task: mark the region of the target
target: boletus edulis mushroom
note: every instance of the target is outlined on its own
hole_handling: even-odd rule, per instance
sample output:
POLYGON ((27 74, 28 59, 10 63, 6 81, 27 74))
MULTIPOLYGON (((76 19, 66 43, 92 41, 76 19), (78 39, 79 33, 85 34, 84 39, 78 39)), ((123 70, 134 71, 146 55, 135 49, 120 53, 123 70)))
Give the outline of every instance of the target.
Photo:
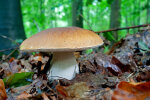
POLYGON ((88 30, 76 27, 62 27, 58 28, 53 28, 42 31, 38 33, 23 41, 23 42, 20 47, 21 52, 22 51, 39 52, 51 52, 53 53, 53 57, 50 66, 51 64, 50 70, 47 72, 49 73, 48 76, 49 79, 56 79, 65 78, 69 80, 73 79, 75 77, 76 73, 79 73, 79 68, 73 53, 75 51, 79 51, 91 48, 97 47, 103 44, 103 40, 100 37, 100 36, 93 32, 88 30))

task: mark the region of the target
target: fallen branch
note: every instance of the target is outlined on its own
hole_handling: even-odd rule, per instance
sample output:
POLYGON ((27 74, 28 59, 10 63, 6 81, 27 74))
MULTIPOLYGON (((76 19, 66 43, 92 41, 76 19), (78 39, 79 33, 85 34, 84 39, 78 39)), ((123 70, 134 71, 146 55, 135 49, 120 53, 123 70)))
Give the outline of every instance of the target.
POLYGON ((7 39, 19 46, 20 44, 16 42, 16 41, 11 38, 4 35, 0 35, 0 37, 7 39))
POLYGON ((130 29, 137 28, 150 26, 150 24, 145 24, 141 25, 133 26, 129 27, 119 28, 112 29, 101 31, 94 32, 97 33, 101 33, 108 32, 121 30, 128 29, 129 30, 130 29))
POLYGON ((0 50, 0 52, 11 51, 9 50, 19 49, 19 47, 15 47, 11 48, 5 49, 0 50))
POLYGON ((1 64, 3 62, 10 57, 18 48, 15 48, 14 50, 3 59, 0 61, 1 64))

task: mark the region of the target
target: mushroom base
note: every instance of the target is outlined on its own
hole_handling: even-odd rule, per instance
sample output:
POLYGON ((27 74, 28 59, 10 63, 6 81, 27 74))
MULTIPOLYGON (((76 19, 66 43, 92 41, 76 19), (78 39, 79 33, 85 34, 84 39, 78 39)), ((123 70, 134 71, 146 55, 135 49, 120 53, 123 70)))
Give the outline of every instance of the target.
POLYGON ((69 80, 73 79, 75 77, 76 73, 79 73, 79 70, 78 63, 77 63, 75 58, 73 52, 56 52, 58 53, 54 53, 53 56, 51 63, 51 67, 50 72, 48 76, 49 79, 60 79, 65 78, 69 80))

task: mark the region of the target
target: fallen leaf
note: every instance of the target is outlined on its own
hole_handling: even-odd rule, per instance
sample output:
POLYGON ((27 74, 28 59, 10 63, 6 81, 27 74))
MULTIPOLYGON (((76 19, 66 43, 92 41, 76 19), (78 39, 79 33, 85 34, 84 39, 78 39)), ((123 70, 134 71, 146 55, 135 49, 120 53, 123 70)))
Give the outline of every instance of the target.
POLYGON ((13 57, 8 61, 11 62, 15 60, 15 58, 13 57))
POLYGON ((96 66, 91 63, 90 61, 86 60, 81 62, 80 63, 80 72, 83 73, 90 72, 95 73, 97 70, 96 66))
POLYGON ((23 59, 19 60, 21 61, 21 65, 24 66, 25 69, 29 71, 31 71, 32 66, 31 65, 28 60, 23 59))
POLYGON ((137 76, 136 75, 136 80, 139 81, 150 81, 150 71, 146 70, 143 70, 143 72, 139 72, 137 76))
POLYGON ((58 85, 57 84, 56 89, 62 96, 67 97, 68 97, 68 94, 65 86, 62 86, 58 85))
POLYGON ((80 58, 80 52, 74 52, 74 55, 76 59, 80 58))
POLYGON ((45 93, 40 94, 42 95, 43 99, 44 100, 50 100, 45 93))
POLYGON ((7 96, 4 83, 2 79, 0 79, 0 100, 6 100, 7 98, 7 96))
POLYGON ((68 86, 62 86, 58 85, 56 86, 56 90, 67 99, 68 98, 73 98, 71 99, 75 98, 79 98, 77 99, 82 98, 83 98, 85 91, 86 93, 89 89, 89 88, 85 82, 79 82, 81 83, 76 83, 72 85, 68 86))
POLYGON ((23 72, 21 73, 16 73, 3 79, 4 82, 6 86, 10 87, 14 87, 23 86, 31 83, 28 81, 27 80, 27 79, 31 79, 33 74, 33 72, 23 72))
POLYGON ((24 91, 25 92, 22 92, 18 97, 17 95, 17 100, 29 100, 27 98, 32 96, 32 95, 24 91))
POLYGON ((21 70, 21 66, 17 64, 18 60, 15 60, 15 59, 9 63, 9 67, 12 73, 15 73, 20 71, 21 70))
POLYGON ((98 66, 101 66, 109 70, 109 72, 113 73, 112 74, 117 76, 117 75, 121 74, 121 72, 120 68, 116 65, 112 63, 112 61, 111 57, 101 53, 98 53, 95 58, 95 60, 98 66))
POLYGON ((117 87, 114 91, 112 95, 112 100, 149 100, 150 98, 150 82, 136 83, 131 83, 123 81, 121 82, 117 85, 117 87))
POLYGON ((7 62, 0 64, 1 68, 2 66, 3 71, 0 73, 3 74, 1 73, 4 72, 3 77, 5 77, 13 74, 11 71, 10 66, 9 68, 9 63, 5 63, 7 62))
POLYGON ((130 67, 130 65, 127 65, 123 64, 120 60, 119 62, 119 58, 118 60, 115 56, 112 56, 111 63, 117 66, 121 71, 122 72, 131 72, 132 70, 130 67))

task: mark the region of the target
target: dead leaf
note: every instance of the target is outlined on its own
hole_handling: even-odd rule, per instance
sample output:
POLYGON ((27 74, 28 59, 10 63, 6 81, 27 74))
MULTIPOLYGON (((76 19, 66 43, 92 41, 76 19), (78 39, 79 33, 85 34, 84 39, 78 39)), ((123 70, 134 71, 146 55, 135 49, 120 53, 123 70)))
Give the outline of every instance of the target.
POLYGON ((148 70, 143 70, 143 72, 139 72, 137 76, 136 75, 136 80, 139 81, 150 81, 150 71, 148 70))
POLYGON ((10 68, 12 73, 15 73, 20 71, 21 70, 21 66, 16 63, 19 61, 14 59, 13 61, 9 63, 9 68, 10 68))
POLYGON ((96 66, 91 63, 91 62, 87 60, 83 60, 85 61, 80 62, 80 72, 83 73, 90 72, 95 73, 97 70, 96 66))
POLYGON ((5 77, 13 74, 11 71, 10 66, 9 68, 9 63, 5 63, 7 62, 0 64, 0 65, 4 71, 4 73, 3 77, 5 77))
POLYGON ((25 91, 23 92, 18 96, 17 95, 17 100, 21 100, 24 99, 22 100, 26 99, 28 100, 28 98, 32 96, 32 95, 28 93, 25 91))
POLYGON ((42 95, 43 99, 44 100, 50 100, 45 93, 40 94, 42 95))
POLYGON ((112 64, 116 65, 121 71, 122 72, 131 72, 132 70, 130 67, 130 65, 127 65, 123 64, 120 60, 119 62, 119 58, 118 60, 115 56, 112 56, 111 63, 112 61, 112 64))
POLYGON ((7 96, 4 83, 2 79, 0 79, 0 100, 6 100, 7 98, 7 96))
POLYGON ((122 73, 120 69, 117 65, 113 64, 112 61, 111 57, 101 53, 98 53, 95 58, 95 60, 98 66, 104 67, 105 68, 109 70, 109 72, 113 73, 112 74, 117 76, 118 75, 122 73))
POLYGON ((84 93, 89 90, 89 88, 85 82, 79 82, 81 83, 76 83, 72 85, 68 86, 62 86, 58 85, 56 86, 56 90, 67 99, 68 98, 79 98, 77 99, 82 98, 84 97, 84 93))
POLYGON ((144 100, 148 99, 146 100, 150 99, 150 82, 138 83, 134 84, 136 83, 131 83, 123 81, 121 82, 117 85, 117 87, 113 93, 112 98, 112 100, 144 100))
POLYGON ((15 60, 15 58, 13 57, 8 61, 11 62, 15 60))
POLYGON ((66 98, 67 96, 68 98, 68 94, 66 90, 66 88, 67 87, 58 85, 57 84, 56 89, 60 94, 66 98))
POLYGON ((22 59, 20 61, 22 66, 24 66, 24 70, 25 69, 29 71, 31 71, 32 66, 31 65, 28 60, 22 59))
POLYGON ((74 55, 76 59, 80 58, 80 52, 74 52, 74 55))

